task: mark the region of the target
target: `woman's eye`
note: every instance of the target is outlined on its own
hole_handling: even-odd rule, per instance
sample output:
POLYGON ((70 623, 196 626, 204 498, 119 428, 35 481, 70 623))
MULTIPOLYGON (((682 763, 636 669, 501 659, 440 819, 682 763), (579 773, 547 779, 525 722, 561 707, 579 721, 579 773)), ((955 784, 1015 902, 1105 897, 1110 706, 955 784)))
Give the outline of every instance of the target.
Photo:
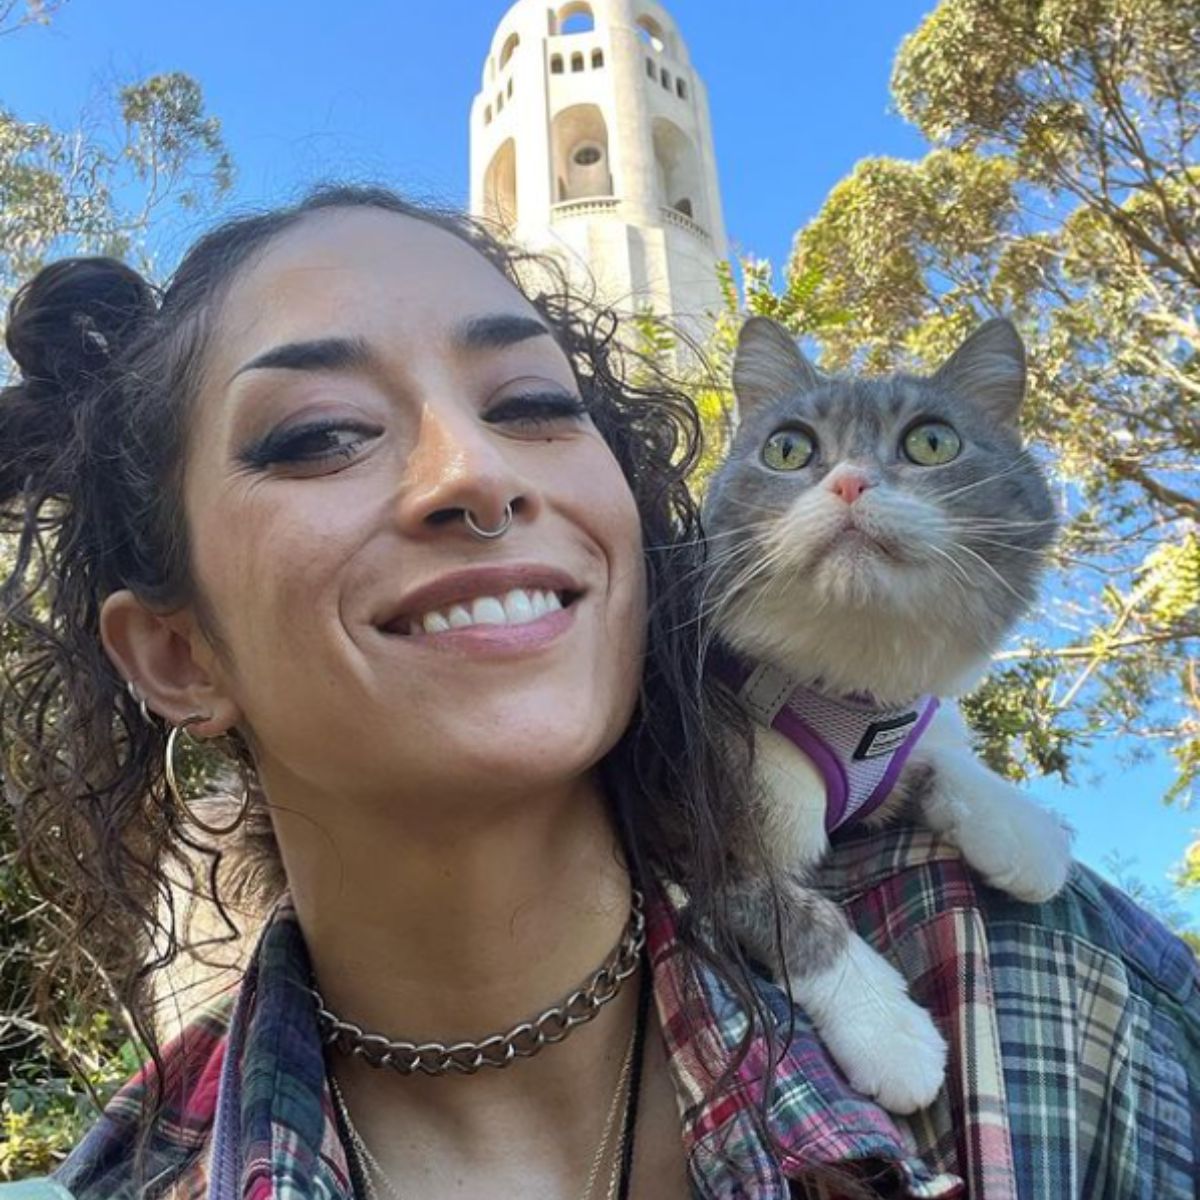
POLYGON ((943 465, 955 459, 961 451, 961 439, 955 430, 945 422, 931 421, 916 425, 906 433, 902 442, 903 453, 914 464, 925 466, 943 465))
POLYGON ((576 422, 587 416, 587 409, 581 398, 569 393, 550 392, 507 397, 492 405, 484 415, 484 420, 491 424, 509 424, 537 426, 563 422, 576 422))
POLYGON ((329 420, 271 432, 242 456, 248 465, 260 468, 275 465, 318 463, 333 459, 347 459, 352 458, 361 444, 383 431, 378 427, 352 422, 329 420))
POLYGON ((816 451, 816 442, 812 436, 800 429, 785 429, 774 432, 767 440, 762 451, 762 461, 772 470, 786 472, 799 470, 811 461, 816 451))

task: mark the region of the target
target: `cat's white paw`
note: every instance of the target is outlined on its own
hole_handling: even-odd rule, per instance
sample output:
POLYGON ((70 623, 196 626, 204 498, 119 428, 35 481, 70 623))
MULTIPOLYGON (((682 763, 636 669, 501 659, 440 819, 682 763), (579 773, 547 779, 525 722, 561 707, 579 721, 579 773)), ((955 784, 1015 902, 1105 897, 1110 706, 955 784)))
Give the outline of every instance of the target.
POLYGON ((931 1104, 944 1081, 947 1046, 929 1014, 908 996, 905 980, 895 968, 860 939, 852 936, 838 964, 827 971, 792 978, 793 993, 811 1016, 823 1041, 855 1090, 875 1099, 882 1107, 899 1114, 913 1113, 931 1104))
POLYGON ((883 1108, 898 1114, 910 1114, 926 1107, 936 1098, 944 1080, 947 1048, 930 1015, 912 1000, 908 997, 896 1005, 887 1020, 845 1038, 832 1031, 826 1040, 832 1054, 843 1068, 852 1087, 877 1101, 883 1108), (863 1044, 868 1035, 872 1044, 869 1051, 863 1044))
POLYGON ((988 781, 992 788, 1003 788, 1005 794, 994 803, 984 805, 968 804, 968 815, 944 832, 960 849, 969 864, 993 886, 1022 901, 1037 903, 1049 900, 1060 891, 1069 876, 1072 860, 1070 831, 1057 815, 1030 800, 1016 788, 994 777, 988 781))

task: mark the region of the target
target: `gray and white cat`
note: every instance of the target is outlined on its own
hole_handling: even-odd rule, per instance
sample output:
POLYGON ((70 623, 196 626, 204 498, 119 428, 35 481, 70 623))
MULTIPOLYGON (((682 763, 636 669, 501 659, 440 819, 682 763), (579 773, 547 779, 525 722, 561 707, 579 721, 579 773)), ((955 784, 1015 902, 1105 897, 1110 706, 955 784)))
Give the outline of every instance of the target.
MULTIPOLYGON (((978 681, 998 645, 1029 604, 1057 521, 1046 481, 1021 441, 1017 424, 1025 387, 1024 347, 1010 322, 993 319, 977 330, 932 377, 829 378, 813 367, 781 325, 756 316, 741 331, 732 375, 741 421, 727 460, 713 478, 704 508, 711 566, 707 592, 716 637, 742 670, 730 683, 756 718, 755 757, 764 843, 784 879, 784 949, 790 986, 853 1086, 895 1112, 912 1112, 932 1102, 944 1078, 946 1045, 928 1014, 909 997, 902 975, 854 933, 837 905, 805 886, 806 874, 827 852, 825 786, 836 772, 877 771, 867 782, 884 801, 867 820, 915 819, 953 843, 987 882, 1024 901, 1043 901, 1061 889, 1070 868, 1069 834, 1058 819, 979 763, 952 699, 978 681), (842 731, 844 765, 814 770, 819 753, 770 727, 793 685, 818 706, 808 717, 819 724, 826 711, 862 722, 865 733, 842 731), (924 729, 886 780, 874 759, 916 729, 916 697, 948 698, 939 708, 930 703, 924 729)), ((746 946, 770 963, 772 918, 765 891, 751 882, 739 898, 746 946)))

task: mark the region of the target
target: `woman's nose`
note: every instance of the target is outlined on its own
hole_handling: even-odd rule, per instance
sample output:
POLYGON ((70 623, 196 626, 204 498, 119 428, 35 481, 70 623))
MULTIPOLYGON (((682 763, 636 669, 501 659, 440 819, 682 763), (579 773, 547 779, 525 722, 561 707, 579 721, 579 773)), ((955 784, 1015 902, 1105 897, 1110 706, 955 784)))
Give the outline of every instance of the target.
POLYGON ((537 507, 537 494, 514 462, 514 445, 506 445, 501 435, 487 426, 475 413, 452 411, 430 404, 423 409, 416 442, 408 457, 397 503, 397 519, 411 536, 424 536, 449 524, 460 524, 465 535, 471 533, 463 514, 470 514, 472 524, 483 531, 504 528, 510 519, 530 519, 537 507))

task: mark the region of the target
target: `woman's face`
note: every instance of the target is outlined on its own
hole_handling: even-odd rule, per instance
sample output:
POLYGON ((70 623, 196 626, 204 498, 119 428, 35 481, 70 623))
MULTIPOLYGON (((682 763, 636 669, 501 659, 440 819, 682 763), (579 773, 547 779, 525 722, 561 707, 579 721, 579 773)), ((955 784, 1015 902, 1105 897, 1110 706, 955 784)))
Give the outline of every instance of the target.
POLYGON ((404 796, 520 793, 580 777, 612 746, 630 719, 640 675, 646 606, 639 520, 631 493, 612 454, 580 406, 571 364, 532 305, 469 245, 427 223, 369 208, 313 214, 279 238, 237 279, 222 306, 191 431, 184 488, 194 574, 220 632, 220 649, 196 633, 195 652, 235 707, 269 791, 363 796, 384 804, 404 796), (512 526, 495 541, 473 536, 462 516, 468 509, 485 530, 499 526, 510 503, 512 526))

